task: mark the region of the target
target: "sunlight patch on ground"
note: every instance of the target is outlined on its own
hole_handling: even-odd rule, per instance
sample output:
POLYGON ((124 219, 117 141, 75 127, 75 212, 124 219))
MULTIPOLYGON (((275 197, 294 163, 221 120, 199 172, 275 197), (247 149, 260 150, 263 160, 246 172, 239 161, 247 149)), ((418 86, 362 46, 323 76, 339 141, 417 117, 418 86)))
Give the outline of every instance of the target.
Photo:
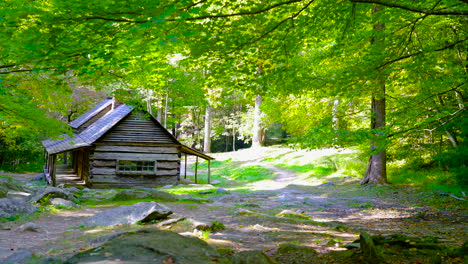
POLYGON ((231 159, 234 161, 250 161, 261 160, 265 158, 274 156, 276 157, 280 156, 283 159, 292 159, 296 157, 300 157, 304 164, 318 158, 339 153, 345 154, 348 153, 354 153, 354 150, 346 149, 323 149, 311 150, 295 149, 280 147, 261 147, 257 148, 251 148, 243 149, 233 152, 215 153, 209 154, 217 160, 224 160, 231 159))

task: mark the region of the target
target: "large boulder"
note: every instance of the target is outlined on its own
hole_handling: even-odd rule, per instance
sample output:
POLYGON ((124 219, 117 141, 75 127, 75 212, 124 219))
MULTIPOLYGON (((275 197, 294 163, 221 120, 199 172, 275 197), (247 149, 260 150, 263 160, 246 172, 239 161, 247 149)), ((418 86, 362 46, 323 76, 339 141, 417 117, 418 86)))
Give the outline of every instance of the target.
POLYGON ((35 212, 38 208, 23 200, 4 198, 5 199, 0 199, 0 218, 1 218, 13 217, 20 214, 31 214, 35 212))
POLYGON ((49 200, 49 201, 51 205, 60 206, 67 208, 75 208, 80 207, 77 204, 72 201, 67 200, 60 198, 53 198, 49 200))
POLYGON ((232 263, 235 264, 251 264, 255 263, 256 264, 275 264, 279 263, 261 251, 244 251, 234 254, 232 257, 232 263))
POLYGON ((18 191, 26 191, 26 189, 21 185, 12 180, 13 179, 7 178, 0 178, 0 186, 5 187, 6 189, 18 191))
POLYGON ((317 252, 313 248, 305 246, 298 245, 286 243, 285 244, 281 244, 277 251, 276 256, 275 256, 277 260, 282 262, 294 264, 308 263, 317 258, 317 252))
POLYGON ((118 193, 114 195, 113 200, 124 201, 129 200, 144 199, 149 197, 149 193, 145 191, 135 190, 125 190, 123 191, 118 193))
POLYGON ((72 193, 64 189, 48 186, 48 187, 41 189, 40 189, 34 194, 27 198, 28 203, 36 203, 46 198, 61 198, 65 199, 70 200, 74 199, 75 197, 72 193))
POLYGON ((10 190, 3 186, 0 186, 0 198, 2 198, 6 197, 9 191, 10 190))
POLYGON ((8 178, 0 178, 0 198, 8 197, 7 196, 8 192, 10 191, 14 191, 25 192, 26 190, 25 188, 20 185, 16 183, 12 180, 8 178))
POLYGON ((134 224, 138 222, 145 222, 153 220, 166 219, 169 215, 173 213, 170 209, 163 205, 159 204, 155 202, 141 202, 136 204, 130 205, 126 205, 110 209, 95 215, 83 221, 80 225, 87 226, 112 226, 126 224, 134 224))
POLYGON ((152 198, 156 200, 171 202, 174 202, 179 200, 179 199, 176 195, 162 191, 153 189, 149 192, 152 198))
POLYGON ((74 264, 77 263, 112 263, 107 261, 119 259, 119 263, 171 263, 182 264, 231 263, 227 258, 222 256, 213 248, 205 242, 197 238, 191 237, 185 237, 173 232, 154 229, 149 230, 143 230, 135 232, 122 234, 108 241, 104 244, 98 247, 78 254, 67 260, 66 263, 74 264))
POLYGON ((33 259, 33 256, 31 252, 24 250, 19 250, 10 255, 6 258, 2 260, 0 260, 0 264, 13 264, 11 263, 18 264, 25 264, 32 263, 33 259))
POLYGON ((125 201, 126 200, 147 199, 152 199, 162 201, 172 202, 177 201, 179 200, 177 196, 174 195, 166 192, 154 189, 149 189, 149 188, 142 191, 143 190, 125 190, 116 194, 113 198, 115 200, 125 201))
POLYGON ((46 230, 39 225, 35 223, 32 222, 28 222, 16 228, 16 231, 23 232, 33 232, 42 233, 46 233, 46 230))
POLYGON ((364 232, 360 234, 359 243, 360 241, 360 248, 363 254, 365 260, 370 263, 382 263, 382 258, 377 248, 374 243, 374 242, 370 235, 364 232))

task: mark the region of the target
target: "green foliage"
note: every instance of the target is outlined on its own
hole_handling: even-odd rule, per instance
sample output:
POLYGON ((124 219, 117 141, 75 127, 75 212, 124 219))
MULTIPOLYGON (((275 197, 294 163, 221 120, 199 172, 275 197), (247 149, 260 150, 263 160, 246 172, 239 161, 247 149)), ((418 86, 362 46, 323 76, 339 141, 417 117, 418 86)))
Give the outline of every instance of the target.
POLYGON ((207 103, 218 109, 213 136, 224 139, 224 151, 235 145, 236 137, 246 141, 250 136, 251 114, 249 106, 254 95, 261 94, 265 99, 264 109, 266 123, 282 123, 294 143, 303 148, 340 147, 356 146, 368 150, 371 140, 377 149, 366 154, 389 150, 389 161, 408 160, 416 156, 431 159, 434 155, 441 166, 448 166, 460 184, 466 184, 466 167, 449 163, 458 156, 449 143, 449 135, 458 139, 460 145, 466 144, 466 56, 466 37, 467 33, 466 8, 459 0, 400 1, 391 5, 376 1, 235 1, 156 1, 145 0, 116 5, 112 0, 96 1, 29 1, 11 0, 0 7, 0 115, 0 167, 10 170, 22 170, 25 163, 20 157, 38 161, 37 147, 32 143, 66 131, 61 122, 50 122, 51 118, 65 117, 72 106, 73 86, 91 86, 104 89, 127 101, 146 102, 149 109, 158 109, 167 104, 165 124, 192 147, 201 147, 203 113, 207 103), (370 97, 386 97, 387 122, 384 128, 370 130, 370 97), (137 91, 129 97, 128 90, 137 91))

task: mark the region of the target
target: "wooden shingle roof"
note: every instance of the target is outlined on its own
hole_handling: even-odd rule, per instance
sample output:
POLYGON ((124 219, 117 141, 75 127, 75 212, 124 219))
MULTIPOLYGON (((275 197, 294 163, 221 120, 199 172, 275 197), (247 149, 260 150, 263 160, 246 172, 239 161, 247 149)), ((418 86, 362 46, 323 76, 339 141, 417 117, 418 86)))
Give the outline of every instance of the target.
POLYGON ((130 113, 131 113, 134 107, 126 105, 122 105, 108 112, 103 116, 80 133, 75 134, 71 137, 66 134, 63 139, 53 140, 47 140, 42 142, 46 150, 50 154, 55 154, 64 152, 84 147, 90 146, 105 133, 114 126, 121 120, 130 113))
POLYGON ((113 99, 112 98, 108 98, 103 101, 97 105, 95 107, 79 117, 73 121, 69 123, 70 127, 76 129, 78 128, 85 123, 98 114, 113 103, 113 99))
MULTIPOLYGON (((124 120, 135 108, 135 107, 123 104, 115 108, 110 108, 110 105, 115 104, 115 101, 111 98, 107 98, 95 107, 69 124, 75 131, 74 136, 64 135, 59 139, 53 140, 45 140, 42 143, 49 155, 53 154, 57 154, 85 147, 89 147, 120 122, 124 120)), ((151 115, 151 120, 161 128, 163 133, 166 134, 169 139, 174 140, 172 144, 176 144, 180 146, 180 152, 191 155, 195 155, 207 160, 212 160, 215 159, 199 151, 183 145, 153 117, 151 115)))

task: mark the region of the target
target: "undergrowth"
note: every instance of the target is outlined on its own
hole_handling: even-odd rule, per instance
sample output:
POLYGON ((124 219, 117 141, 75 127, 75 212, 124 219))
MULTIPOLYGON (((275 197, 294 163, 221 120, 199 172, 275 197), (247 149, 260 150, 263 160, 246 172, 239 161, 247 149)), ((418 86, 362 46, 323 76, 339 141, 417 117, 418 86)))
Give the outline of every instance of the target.
MULTIPOLYGON (((238 185, 255 182, 263 180, 273 179, 275 176, 272 171, 259 165, 249 165, 242 162, 229 160, 221 161, 211 161, 211 181, 217 181, 221 182, 223 186, 238 185)), ((198 165, 198 175, 197 182, 202 184, 207 183, 208 173, 208 162, 203 162, 198 165)), ((195 165, 191 165, 191 170, 195 171, 195 165)), ((190 179, 194 181, 194 176, 190 174, 190 179)))

